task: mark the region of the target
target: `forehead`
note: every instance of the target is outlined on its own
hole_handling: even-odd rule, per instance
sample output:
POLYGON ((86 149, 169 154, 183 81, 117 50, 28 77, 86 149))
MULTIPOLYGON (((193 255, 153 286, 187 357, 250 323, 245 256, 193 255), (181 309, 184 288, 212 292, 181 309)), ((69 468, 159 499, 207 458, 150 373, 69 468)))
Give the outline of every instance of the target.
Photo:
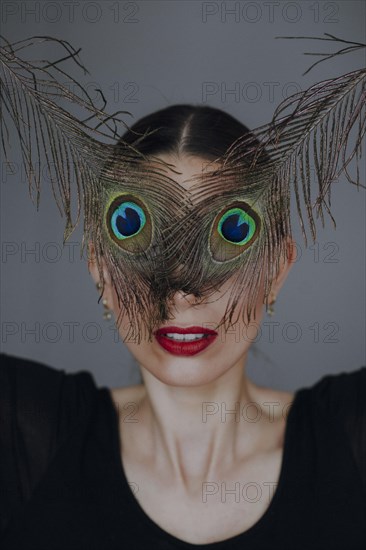
POLYGON ((160 154, 150 158, 149 163, 152 166, 162 167, 162 162, 171 165, 169 166, 164 165, 164 172, 169 177, 174 180, 187 190, 195 184, 203 174, 216 170, 221 166, 219 164, 212 161, 195 156, 184 155, 180 156, 169 154, 160 154))

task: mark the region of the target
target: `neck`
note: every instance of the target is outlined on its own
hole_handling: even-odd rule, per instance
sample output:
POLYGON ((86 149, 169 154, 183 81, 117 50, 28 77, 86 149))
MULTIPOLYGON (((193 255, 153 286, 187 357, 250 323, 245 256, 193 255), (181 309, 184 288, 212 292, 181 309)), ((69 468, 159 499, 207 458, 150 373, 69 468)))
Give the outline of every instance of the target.
POLYGON ((144 452, 148 452, 159 470, 170 473, 175 481, 185 486, 190 483, 194 484, 197 479, 213 479, 218 477, 236 463, 245 448, 252 449, 258 436, 258 423, 246 422, 242 414, 243 406, 258 400, 258 389, 247 378, 244 371, 246 360, 246 356, 217 379, 207 384, 196 387, 188 386, 172 386, 161 382, 143 367, 140 366, 146 392, 139 406, 139 415, 145 427, 143 441, 144 452))

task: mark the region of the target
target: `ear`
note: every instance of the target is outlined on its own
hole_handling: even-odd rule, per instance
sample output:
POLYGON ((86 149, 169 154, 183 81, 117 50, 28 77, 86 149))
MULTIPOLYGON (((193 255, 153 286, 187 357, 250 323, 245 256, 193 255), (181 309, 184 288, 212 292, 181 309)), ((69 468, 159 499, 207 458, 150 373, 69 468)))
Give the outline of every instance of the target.
POLYGON ((276 298, 280 290, 287 277, 292 266, 296 260, 297 251, 295 242, 292 238, 288 237, 286 242, 285 255, 281 257, 279 269, 276 279, 272 282, 271 292, 276 298))
MULTIPOLYGON (((112 287, 110 275, 108 271, 103 258, 101 259, 103 275, 104 283, 104 288, 102 296, 107 302, 108 308, 114 311, 114 303, 112 287)), ((94 244, 90 241, 88 244, 88 269, 94 281, 95 285, 102 283, 97 263, 94 244)), ((99 289, 97 293, 100 293, 99 289)))

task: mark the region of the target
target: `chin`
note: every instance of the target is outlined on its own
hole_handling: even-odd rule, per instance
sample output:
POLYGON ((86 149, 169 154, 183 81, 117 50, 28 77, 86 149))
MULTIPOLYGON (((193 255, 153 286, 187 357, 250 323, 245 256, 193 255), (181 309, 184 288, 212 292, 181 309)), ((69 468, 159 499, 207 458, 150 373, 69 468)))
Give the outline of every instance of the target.
POLYGON ((220 349, 220 346, 202 352, 192 356, 179 356, 168 353, 161 349, 154 349, 155 346, 147 345, 143 346, 135 345, 128 345, 129 349, 142 369, 148 372, 162 383, 170 386, 183 387, 198 387, 213 383, 228 371, 245 355, 245 351, 233 354, 233 347, 220 349))
POLYGON ((182 387, 200 387, 214 382, 226 371, 214 367, 210 361, 199 361, 197 360, 176 358, 176 359, 156 364, 150 363, 148 368, 141 364, 142 367, 162 383, 169 386, 182 387))

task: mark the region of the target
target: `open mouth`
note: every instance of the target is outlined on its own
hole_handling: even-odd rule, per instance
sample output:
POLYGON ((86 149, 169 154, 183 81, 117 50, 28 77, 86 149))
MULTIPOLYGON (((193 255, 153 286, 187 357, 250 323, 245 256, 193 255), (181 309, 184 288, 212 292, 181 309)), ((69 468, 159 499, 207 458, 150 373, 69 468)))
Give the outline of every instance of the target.
POLYGON ((190 333, 186 334, 172 333, 168 333, 164 334, 165 337, 176 341, 192 341, 199 340, 202 338, 207 338, 209 334, 202 333, 194 334, 190 333))
POLYGON ((176 355, 194 355, 206 349, 216 338, 218 334, 217 332, 213 330, 195 326, 193 327, 174 327, 170 326, 159 329, 154 333, 156 339, 160 346, 170 353, 176 355))

